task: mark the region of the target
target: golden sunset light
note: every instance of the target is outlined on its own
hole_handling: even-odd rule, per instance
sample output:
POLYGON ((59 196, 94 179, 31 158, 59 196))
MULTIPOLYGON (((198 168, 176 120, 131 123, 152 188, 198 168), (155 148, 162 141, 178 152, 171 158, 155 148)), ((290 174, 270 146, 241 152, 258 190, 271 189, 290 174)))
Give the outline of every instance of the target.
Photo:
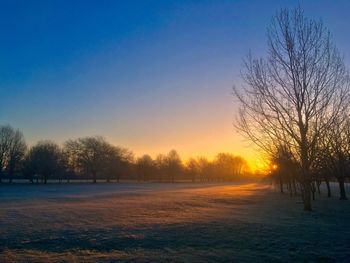
POLYGON ((350 262, 350 208, 348 199, 350 188, 350 85, 349 56, 350 31, 349 22, 350 1, 232 0, 84 0, 0 0, 1 39, 0 46, 0 263, 25 263, 198 262, 350 262))

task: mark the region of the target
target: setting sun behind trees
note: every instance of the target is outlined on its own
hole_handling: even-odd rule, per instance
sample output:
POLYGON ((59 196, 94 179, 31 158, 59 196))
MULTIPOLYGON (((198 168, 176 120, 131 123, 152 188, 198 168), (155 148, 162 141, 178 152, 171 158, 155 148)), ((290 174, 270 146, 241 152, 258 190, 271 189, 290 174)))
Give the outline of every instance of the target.
POLYGON ((122 262, 350 262, 350 208, 348 199, 350 187, 350 74, 349 70, 350 16, 350 0, 336 0, 281 1, 275 0, 167 0, 100 0, 0 0, 1 39, 0 53, 0 263, 27 262, 43 263, 56 262, 82 262, 87 263, 122 262))

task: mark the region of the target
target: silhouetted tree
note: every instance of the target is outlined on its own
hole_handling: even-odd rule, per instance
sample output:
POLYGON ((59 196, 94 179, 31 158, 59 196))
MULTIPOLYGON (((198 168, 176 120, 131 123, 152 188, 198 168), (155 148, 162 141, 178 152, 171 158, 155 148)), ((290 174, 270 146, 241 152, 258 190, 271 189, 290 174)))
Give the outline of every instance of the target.
POLYGON ((347 200, 345 189, 345 180, 348 175, 350 171, 350 145, 348 139, 349 128, 348 123, 346 116, 341 116, 343 117, 335 119, 333 124, 324 134, 321 141, 320 152, 319 154, 323 156, 323 161, 328 169, 327 169, 329 174, 336 178, 339 184, 340 196, 341 200, 347 200))
POLYGON ((13 179, 14 171, 19 168, 20 163, 25 155, 26 147, 27 147, 22 133, 18 130, 13 129, 11 126, 8 125, 4 126, 0 126, 0 183, 1 181, 4 170, 8 171, 9 181, 11 183, 13 179))
POLYGON ((246 170, 247 165, 246 161, 242 158, 238 156, 235 156, 229 153, 220 153, 216 155, 214 162, 216 179, 219 180, 223 180, 228 181, 240 179, 241 176, 244 170, 245 168, 246 170))
POLYGON ((40 177, 42 181, 46 184, 49 177, 57 174, 64 169, 62 166, 62 152, 59 146, 53 142, 49 141, 41 141, 31 148, 25 158, 24 165, 24 172, 33 183, 34 176, 40 177))
POLYGON ((170 182, 174 183, 177 177, 181 174, 182 170, 182 163, 181 159, 179 155, 175 150, 172 150, 167 154, 166 159, 166 166, 167 174, 169 177, 170 182))
POLYGON ((14 172, 20 168, 27 149, 27 146, 22 133, 18 130, 14 130, 12 135, 12 139, 9 146, 8 161, 7 167, 9 178, 9 182, 11 183, 13 179, 14 175, 14 172))
POLYGON ((155 160, 155 164, 157 176, 157 180, 160 182, 162 182, 164 177, 168 176, 167 173, 168 172, 167 167, 167 157, 163 154, 158 154, 155 160))
POLYGON ((105 178, 108 183, 112 178, 116 178, 118 182, 122 174, 128 173, 133 159, 133 153, 124 148, 113 146, 100 136, 94 137, 87 137, 74 140, 68 140, 64 145, 64 152, 66 153, 69 166, 78 174, 92 175, 93 183, 97 183, 97 178, 105 178))
POLYGON ((190 158, 186 163, 185 168, 186 166, 186 170, 191 179, 192 182, 194 183, 196 180, 196 178, 199 174, 199 165, 196 159, 192 158, 190 158))
POLYGON ((317 154, 312 170, 318 181, 325 181, 327 189, 327 196, 331 198, 331 192, 330 181, 332 180, 333 176, 333 172, 332 167, 329 162, 330 162, 330 157, 327 152, 322 150, 323 146, 322 148, 321 146, 317 152, 317 154))
POLYGON ((311 184, 312 180, 311 171, 312 164, 315 160, 318 139, 331 125, 336 117, 344 111, 348 104, 348 75, 342 58, 330 38, 329 32, 322 23, 305 17, 302 10, 299 8, 292 11, 282 10, 274 17, 271 25, 268 29, 268 54, 266 59, 253 59, 250 55, 245 62, 245 70, 242 75, 245 83, 241 90, 235 89, 235 93, 240 103, 239 117, 237 121, 237 126, 242 133, 250 139, 263 150, 274 141, 282 142, 300 165, 301 176, 300 181, 302 188, 302 196, 305 210, 311 210, 311 184))
POLYGON ((215 174, 215 168, 214 166, 207 158, 203 157, 199 157, 197 160, 201 181, 211 181, 213 177, 215 174))
POLYGON ((138 158, 136 162, 137 176, 137 180, 139 181, 144 180, 142 181, 147 181, 151 179, 154 174, 156 173, 156 169, 155 164, 150 155, 143 155, 143 156, 138 158))
POLYGON ((108 157, 110 146, 102 137, 89 137, 81 138, 74 140, 68 140, 64 145, 64 150, 69 156, 69 163, 73 165, 78 173, 83 174, 91 175, 93 180, 93 184, 97 182, 97 175, 105 169, 106 161, 108 157))
POLYGON ((10 126, 1 126, 0 129, 0 182, 2 182, 3 173, 5 169, 8 162, 8 161, 10 142, 12 138, 13 130, 10 126))
POLYGON ((299 167, 297 162, 293 159, 293 155, 289 152, 288 148, 283 145, 276 146, 276 151, 272 157, 271 161, 272 165, 271 169, 272 174, 278 182, 280 188, 280 192, 284 194, 284 185, 286 185, 291 195, 296 194, 296 180, 298 180, 299 171, 299 167))
POLYGON ((105 152, 106 157, 105 158, 105 162, 103 172, 105 173, 106 179, 107 182, 111 182, 109 181, 114 178, 119 182, 120 179, 122 174, 126 175, 130 172, 132 161, 133 163, 133 153, 127 149, 110 145, 106 145, 105 152))
POLYGON ((62 151, 61 165, 62 169, 59 174, 59 178, 60 182, 64 179, 69 183, 71 179, 75 177, 76 175, 76 166, 70 161, 72 161, 69 154, 66 150, 67 149, 63 148, 62 151))

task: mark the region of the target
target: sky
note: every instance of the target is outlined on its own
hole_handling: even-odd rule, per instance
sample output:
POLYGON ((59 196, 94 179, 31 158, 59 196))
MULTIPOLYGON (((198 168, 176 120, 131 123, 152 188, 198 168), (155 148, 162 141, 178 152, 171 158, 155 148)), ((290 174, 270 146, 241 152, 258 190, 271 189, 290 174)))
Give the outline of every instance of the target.
POLYGON ((243 58, 251 51, 253 55, 262 56, 266 55, 266 28, 271 21, 271 17, 281 8, 292 8, 300 5, 309 17, 322 19, 331 32, 334 40, 349 66, 350 50, 350 1, 204 1, 116 1, 72 1, 56 0, 32 1, 0 0, 0 124, 9 124, 23 132, 27 141, 31 145, 42 139, 55 141, 61 144, 67 139, 85 136, 102 135, 113 144, 129 148, 137 155, 148 153, 153 156, 175 149, 186 159, 190 156, 206 156, 210 158, 219 152, 230 152, 245 157, 253 164, 258 158, 253 146, 239 135, 233 126, 237 108, 232 91, 234 85, 238 87, 242 84, 240 73, 243 58))

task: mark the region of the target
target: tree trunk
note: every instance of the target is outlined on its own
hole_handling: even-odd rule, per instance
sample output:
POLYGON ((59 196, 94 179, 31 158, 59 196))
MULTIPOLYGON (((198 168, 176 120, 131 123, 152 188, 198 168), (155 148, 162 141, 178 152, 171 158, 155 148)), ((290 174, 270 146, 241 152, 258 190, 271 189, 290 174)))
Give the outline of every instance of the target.
POLYGON ((93 183, 96 184, 97 183, 96 174, 95 172, 92 173, 93 177, 93 183))
POLYGON ((331 197, 331 190, 330 186, 329 181, 328 179, 325 179, 325 181, 327 188, 327 193, 328 197, 331 197))
POLYGON ((318 181, 316 182, 318 194, 321 194, 320 185, 321 185, 321 181, 318 181))
POLYGON ((340 190, 340 200, 347 200, 346 194, 345 190, 344 177, 338 177, 338 181, 340 190))
POLYGON ((315 191, 316 193, 315 184, 313 183, 311 183, 311 190, 312 196, 312 200, 315 200, 315 191))
POLYGON ((280 187, 280 191, 283 195, 284 192, 283 183, 281 174, 279 172, 279 179, 280 187))
POLYGON ((308 154, 308 150, 307 129, 303 123, 301 113, 301 111, 298 112, 299 116, 300 124, 299 123, 301 139, 300 148, 301 159, 302 173, 303 178, 302 181, 303 187, 302 185, 303 196, 304 210, 307 211, 312 211, 311 200, 311 179, 309 159, 308 154))
POLYGON ((302 196, 304 206, 304 210, 307 211, 312 211, 311 200, 311 187, 310 182, 304 179, 303 185, 302 196))

